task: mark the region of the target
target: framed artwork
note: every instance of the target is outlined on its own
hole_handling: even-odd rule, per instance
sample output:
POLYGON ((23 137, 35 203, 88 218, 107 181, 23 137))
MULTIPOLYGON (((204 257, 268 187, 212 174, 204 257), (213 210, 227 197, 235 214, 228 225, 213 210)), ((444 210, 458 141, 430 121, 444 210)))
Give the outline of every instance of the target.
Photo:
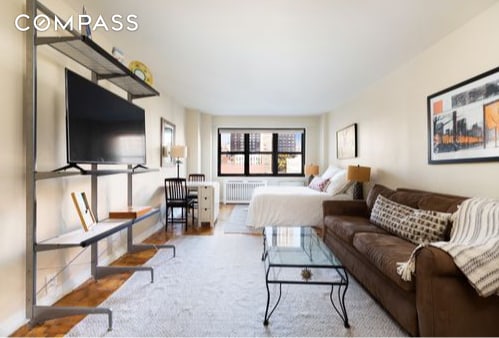
POLYGON ((85 192, 77 192, 79 193, 71 192, 71 196, 79 217, 84 231, 87 232, 96 224, 96 220, 94 214, 93 214, 87 199, 85 192))
POLYGON ((337 156, 338 159, 345 159, 357 157, 357 124, 355 123, 344 128, 337 131, 336 134, 337 156))
POLYGON ((499 161, 499 67, 491 70, 429 96, 427 100, 428 126, 428 163, 433 164, 494 161, 499 161))
POLYGON ((161 118, 161 153, 160 157, 161 161, 161 167, 167 167, 175 165, 175 161, 171 156, 170 151, 172 147, 175 143, 175 125, 164 118, 161 118))

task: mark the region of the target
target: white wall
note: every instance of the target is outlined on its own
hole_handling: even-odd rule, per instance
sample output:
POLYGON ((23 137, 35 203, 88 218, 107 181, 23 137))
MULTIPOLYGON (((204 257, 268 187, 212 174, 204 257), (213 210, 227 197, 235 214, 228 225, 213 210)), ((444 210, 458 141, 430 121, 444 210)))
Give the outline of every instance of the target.
POLYGON ((25 213, 24 162, 22 105, 24 62, 24 50, 23 35, 17 32, 11 23, 15 13, 20 13, 23 9, 23 1, 10 1, 2 4, 2 11, 0 11, 0 19, 3 23, 0 27, 0 36, 2 36, 3 51, 0 55, 0 62, 6 66, 0 81, 0 90, 2 94, 2 111, 0 127, 0 143, 2 147, 0 154, 1 163, 0 176, 0 186, 2 190, 0 197, 0 213, 2 221, 0 229, 0 293, 0 335, 4 336, 9 334, 15 326, 20 324, 24 316, 25 290, 24 286, 25 266, 25 213))
POLYGON ((188 145, 188 156, 186 162, 188 173, 201 173, 201 137, 200 133, 201 127, 201 116, 198 111, 189 108, 186 112, 186 138, 188 145))
POLYGON ((498 162, 481 163, 429 165, 427 161, 427 96, 498 66, 499 54, 499 46, 497 42, 499 34, 499 4, 492 7, 420 54, 383 79, 371 86, 363 93, 347 104, 329 113, 329 160, 341 165, 358 164, 372 167, 374 181, 392 187, 409 187, 468 196, 482 196, 499 197, 499 184, 496 179, 499 166, 498 162), (336 160, 336 147, 334 133, 338 130, 354 122, 358 123, 358 158, 340 161, 336 160))
MULTIPOLYGON (((3 45, 0 61, 4 66, 0 87, 2 94, 2 114, 0 126, 0 141, 2 145, 0 179, 0 213, 2 221, 0 234, 0 336, 7 336, 25 322, 25 262, 26 252, 25 187, 24 176, 25 172, 23 122, 23 81, 25 70, 24 34, 16 30, 13 23, 16 16, 25 12, 25 0, 2 1, 0 33, 3 45)), ((64 66, 88 77, 90 72, 46 46, 38 48, 38 98, 39 102, 38 133, 38 171, 51 170, 65 165, 66 159, 65 153, 64 66)), ((68 178, 44 180, 37 183, 38 225, 37 238, 42 240, 63 232, 81 227, 70 197, 71 191, 85 191, 90 196, 90 178, 77 176, 68 178)), ((90 258, 89 249, 75 249, 57 250, 38 254, 38 304, 50 304, 90 277, 90 258), (43 287, 47 278, 57 275, 55 288, 49 292, 43 287)), ((177 142, 185 142, 185 120, 184 107, 164 93, 161 82, 154 84, 162 96, 141 99, 134 102, 146 109, 147 165, 151 168, 158 168, 160 164, 160 118, 164 117, 176 124, 177 142)), ((157 205, 164 204, 162 193, 162 178, 176 174, 175 168, 167 168, 154 172, 133 176, 133 202, 137 205, 157 205)), ((127 203, 126 194, 126 175, 99 177, 98 213, 101 218, 105 218, 110 209, 125 207, 127 203)), ((124 254, 126 237, 124 232, 102 241, 99 246, 100 261, 104 264, 124 254)), ((163 226, 159 217, 152 217, 134 228, 134 236, 137 242, 163 226)), ((62 16, 77 14, 58 0, 43 1, 51 9, 62 16)), ((113 45, 95 33, 93 39, 109 52, 113 45)), ((141 51, 128 50, 126 54, 140 58, 141 51)), ((122 91, 108 84, 102 84, 123 96, 122 91)))
POLYGON ((217 140, 214 141, 212 133, 213 132, 212 125, 212 115, 202 113, 201 116, 200 132, 201 144, 200 150, 201 154, 201 172, 205 173, 206 177, 213 179, 216 175, 216 165, 217 161, 213 159, 215 155, 214 154, 216 148, 217 140))

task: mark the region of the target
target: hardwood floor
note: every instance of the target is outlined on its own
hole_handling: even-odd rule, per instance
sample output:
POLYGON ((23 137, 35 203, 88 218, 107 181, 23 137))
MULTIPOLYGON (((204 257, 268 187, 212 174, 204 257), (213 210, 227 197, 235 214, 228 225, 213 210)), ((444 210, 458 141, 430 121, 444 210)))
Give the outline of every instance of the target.
MULTIPOLYGON (((98 280, 90 279, 55 303, 54 305, 67 306, 97 306, 105 300, 125 282, 133 273, 122 273, 107 276, 98 280)), ((76 315, 50 320, 30 328, 27 324, 23 326, 10 335, 12 337, 45 337, 64 336, 75 325, 85 317, 84 315, 76 315)), ((233 205, 220 205, 220 213, 215 227, 205 226, 198 228, 194 228, 189 226, 186 232, 181 224, 175 225, 173 231, 170 225, 167 232, 161 230, 144 240, 144 243, 161 244, 166 242, 178 236, 203 235, 213 235, 217 228, 229 217, 233 209, 233 205)), ((155 248, 133 253, 127 253, 112 263, 112 265, 129 266, 141 265, 148 261, 156 252, 155 248)))

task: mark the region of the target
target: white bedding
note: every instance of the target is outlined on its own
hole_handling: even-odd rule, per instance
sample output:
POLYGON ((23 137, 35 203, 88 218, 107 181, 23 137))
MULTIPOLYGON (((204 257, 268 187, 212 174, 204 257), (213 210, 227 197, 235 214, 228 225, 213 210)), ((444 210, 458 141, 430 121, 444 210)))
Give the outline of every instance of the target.
POLYGON ((247 225, 254 227, 277 226, 313 226, 322 224, 323 212, 322 203, 324 200, 337 199, 353 199, 350 195, 342 193, 334 196, 328 193, 317 191, 305 186, 266 186, 256 188, 253 193, 249 206, 248 211, 247 225))

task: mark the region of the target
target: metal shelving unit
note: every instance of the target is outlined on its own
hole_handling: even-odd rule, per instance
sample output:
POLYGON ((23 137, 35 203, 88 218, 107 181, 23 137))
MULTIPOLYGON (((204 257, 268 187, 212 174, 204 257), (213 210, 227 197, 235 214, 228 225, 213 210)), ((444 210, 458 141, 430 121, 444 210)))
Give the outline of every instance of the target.
MULTIPOLYGON (((132 228, 135 224, 158 213, 160 209, 154 209, 136 219, 110 219, 99 221, 88 233, 80 229, 38 242, 37 235, 36 185, 39 180, 52 179, 80 175, 89 175, 91 179, 91 208, 97 210, 98 176, 121 174, 127 174, 127 203, 132 206, 132 178, 134 174, 151 172, 155 169, 134 168, 130 165, 125 170, 99 170, 96 164, 91 165, 90 169, 38 172, 36 168, 37 100, 37 47, 42 46, 49 46, 89 69, 92 73, 92 81, 107 80, 127 92, 129 100, 160 95, 159 92, 143 81, 93 41, 75 31, 66 31, 69 36, 38 37, 35 29, 26 31, 26 74, 24 88, 24 132, 26 139, 26 266, 26 315, 32 324, 55 318, 78 314, 106 314, 108 318, 108 328, 112 330, 112 311, 108 308, 45 306, 37 305, 36 287, 37 279, 37 256, 39 252, 75 247, 91 247, 91 274, 96 279, 108 274, 126 271, 149 271, 153 282, 153 269, 145 266, 136 267, 98 266, 98 242, 103 239, 119 231, 127 230, 127 251, 131 252, 153 247, 173 249, 173 256, 176 248, 172 245, 160 245, 134 244, 132 228)), ((52 18, 58 16, 37 0, 26 0, 26 14, 32 19, 40 12, 52 18)))
POLYGON ((89 38, 85 36, 75 36, 73 37, 41 38, 39 42, 50 46, 89 69, 97 75, 97 80, 106 79, 127 92, 132 95, 132 99, 160 95, 157 91, 139 78, 127 68, 115 59, 89 38))

